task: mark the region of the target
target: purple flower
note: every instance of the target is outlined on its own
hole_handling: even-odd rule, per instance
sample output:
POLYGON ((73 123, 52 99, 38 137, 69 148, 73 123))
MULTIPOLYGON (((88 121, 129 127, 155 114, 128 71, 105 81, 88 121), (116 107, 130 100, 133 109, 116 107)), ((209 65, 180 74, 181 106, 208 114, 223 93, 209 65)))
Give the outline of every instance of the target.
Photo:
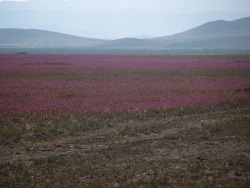
POLYGON ((250 77, 231 77, 227 79, 220 77, 213 78, 204 76, 199 77, 187 76, 179 76, 194 72, 204 72, 219 71, 223 72, 232 71, 250 71, 250 64, 245 62, 249 61, 248 59, 208 58, 192 58, 148 57, 96 55, 6 55, 0 54, 0 70, 7 73, 12 72, 14 76, 9 77, 8 74, 2 76, 2 82, 0 88, 0 95, 5 97, 0 98, 0 112, 23 113, 58 113, 82 115, 86 117, 93 115, 112 113, 146 112, 152 110, 157 111, 170 108, 201 107, 211 106, 222 103, 249 102, 250 98, 247 92, 234 92, 240 89, 249 87, 250 77), (24 72, 30 76, 23 75, 24 72))
POLYGON ((125 173, 129 173, 131 170, 131 168, 129 168, 124 171, 125 173))
POLYGON ((219 184, 215 187, 217 188, 221 188, 224 187, 220 184, 219 184))

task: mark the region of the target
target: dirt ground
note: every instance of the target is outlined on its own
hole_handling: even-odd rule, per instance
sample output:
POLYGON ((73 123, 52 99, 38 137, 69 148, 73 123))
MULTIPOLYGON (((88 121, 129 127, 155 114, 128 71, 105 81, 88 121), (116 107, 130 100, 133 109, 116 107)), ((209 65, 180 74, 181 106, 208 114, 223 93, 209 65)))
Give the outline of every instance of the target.
POLYGON ((193 160, 192 159, 202 160, 231 159, 245 159, 250 160, 250 149, 249 144, 245 138, 240 136, 219 135, 211 134, 208 130, 204 131, 205 124, 210 123, 218 119, 201 120, 193 115, 187 115, 182 117, 171 117, 167 116, 159 117, 151 117, 144 119, 133 118, 124 122, 117 122, 110 127, 105 127, 99 130, 81 132, 74 136, 68 136, 60 137, 51 141, 43 141, 33 142, 26 140, 25 136, 17 143, 6 145, 0 145, 0 152, 1 164, 10 163, 18 159, 23 161, 28 164, 34 159, 45 158, 52 155, 61 156, 67 155, 70 153, 75 152, 84 154, 86 151, 93 150, 97 150, 101 148, 107 148, 118 143, 126 143, 130 141, 149 141, 153 143, 164 140, 164 144, 170 147, 165 147, 156 151, 155 157, 163 157, 169 159, 193 160), (166 124, 171 121, 176 121, 175 125, 165 126, 163 130, 143 133, 143 129, 146 129, 152 125, 166 124), (135 129, 139 128, 142 129, 141 133, 129 134, 120 134, 127 128, 131 132, 135 129), (93 142, 83 143, 84 140, 93 140, 93 142), (105 139, 102 143, 103 137, 105 139))
MULTIPOLYGON (((207 165, 216 165, 225 162, 229 163, 233 161, 232 163, 243 161, 249 163, 250 157, 249 137, 245 134, 249 129, 249 119, 250 115, 248 106, 240 109, 230 109, 198 113, 184 114, 163 114, 144 117, 136 116, 121 120, 113 119, 106 125, 99 129, 79 132, 74 135, 60 135, 52 139, 44 140, 32 140, 28 139, 31 132, 26 132, 18 142, 0 145, 0 165, 14 164, 17 160, 22 162, 28 168, 34 167, 34 161, 37 161, 50 158, 51 156, 69 158, 73 155, 89 158, 98 155, 109 158, 111 164, 113 159, 116 166, 119 160, 123 166, 123 161, 130 161, 130 166, 136 164, 138 158, 147 162, 154 161, 179 161, 176 165, 183 163, 189 163, 193 164, 198 162, 207 165), (243 128, 235 122, 244 119, 243 128), (112 156, 102 154, 103 153, 113 152, 112 156), (237 132, 238 129, 243 131, 237 132), (237 126, 232 129, 236 124, 237 126)), ((241 177, 246 181, 249 177, 249 170, 241 177)))

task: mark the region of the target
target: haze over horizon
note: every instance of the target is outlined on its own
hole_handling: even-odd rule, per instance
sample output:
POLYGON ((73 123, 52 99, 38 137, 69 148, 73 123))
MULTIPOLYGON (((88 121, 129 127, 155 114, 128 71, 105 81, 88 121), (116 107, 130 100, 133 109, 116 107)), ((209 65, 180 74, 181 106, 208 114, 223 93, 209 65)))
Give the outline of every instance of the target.
POLYGON ((207 22, 217 20, 226 20, 230 21, 244 17, 250 16, 250 0, 158 0, 70 0, 25 0, 13 1, 0 0, 0 28, 9 28, 38 29, 54 31, 69 34, 86 37, 108 39, 112 39, 130 37, 135 37, 142 38, 166 36, 187 30, 207 22))

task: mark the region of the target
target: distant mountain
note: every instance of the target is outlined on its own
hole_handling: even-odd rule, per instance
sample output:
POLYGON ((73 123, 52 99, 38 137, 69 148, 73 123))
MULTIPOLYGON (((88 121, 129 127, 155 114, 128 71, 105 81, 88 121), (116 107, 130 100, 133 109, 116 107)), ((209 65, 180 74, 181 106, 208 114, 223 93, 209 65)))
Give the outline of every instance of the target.
POLYGON ((206 23, 202 25, 186 31, 176 34, 169 36, 157 38, 154 39, 156 40, 168 40, 166 41, 173 40, 189 40, 204 39, 215 38, 226 37, 230 37, 249 36, 250 34, 250 17, 245 17, 247 18, 244 18, 232 21, 228 21, 220 20, 206 23))
MULTIPOLYGON (((250 17, 244 18, 232 21, 225 21, 221 20, 207 23, 186 31, 174 35, 156 38, 147 39, 129 38, 124 38, 116 40, 104 40, 80 37, 54 32, 31 29, 0 29, 0 53, 4 53, 9 52, 4 49, 19 49, 23 48, 28 49, 36 49, 41 48, 46 49, 64 49, 66 53, 74 53, 74 50, 77 50, 77 53, 118 53, 122 52, 131 53, 155 53, 166 53, 175 50, 181 50, 181 52, 199 50, 230 50, 234 49, 243 50, 250 50, 250 17)), ((56 53, 59 51, 53 51, 56 53)))
MULTIPOLYGON (((94 0, 86 2, 81 0, 28 0, 26 1, 8 1, 0 2, 0 28, 18 28, 27 29, 31 28, 36 29, 52 31, 85 37, 104 39, 117 39, 130 37, 144 39, 149 38, 144 36, 165 36, 181 32, 204 23, 220 19, 227 20, 234 20, 240 18, 250 16, 250 9, 245 12, 239 11, 209 11, 190 13, 174 13, 166 11, 149 11, 139 10, 135 8, 131 9, 121 8, 124 10, 105 10, 97 0, 94 0), (92 7, 88 6, 92 3, 92 7), (97 9, 94 7, 100 7, 97 9)), ((115 4, 121 4, 118 0, 115 4)))
POLYGON ((209 49, 220 48, 228 49, 237 48, 250 49, 250 17, 244 18, 232 21, 228 21, 220 20, 206 23, 192 29, 176 34, 168 36, 150 39, 152 41, 161 43, 165 48, 176 48, 180 49, 193 48, 211 48, 209 49))
POLYGON ((102 43, 104 40, 93 39, 74 36, 72 35, 64 34, 60 33, 41 30, 31 29, 0 29, 0 46, 6 45, 4 46, 25 47, 56 47, 60 46, 75 47, 89 47, 102 43))

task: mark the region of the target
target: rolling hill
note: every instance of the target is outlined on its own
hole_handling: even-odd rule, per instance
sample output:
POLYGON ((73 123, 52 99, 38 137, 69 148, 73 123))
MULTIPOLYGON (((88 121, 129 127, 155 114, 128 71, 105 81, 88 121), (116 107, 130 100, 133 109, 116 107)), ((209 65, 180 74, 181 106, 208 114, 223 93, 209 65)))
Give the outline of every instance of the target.
MULTIPOLYGON (((118 39, 128 37, 132 37, 144 35, 151 36, 165 36, 181 32, 207 22, 220 19, 227 20, 232 20, 249 16, 250 10, 245 12, 239 11, 204 11, 189 13, 174 13, 166 11, 159 11, 138 10, 134 8, 120 10, 118 11, 112 9, 108 10, 97 10, 86 9, 87 7, 83 6, 83 0, 41 0, 11 1, 0 1, 0 28, 34 28, 43 30, 54 31, 84 37, 88 37, 102 39, 118 39)), ((89 1, 87 4, 91 3, 95 6, 100 6, 101 3, 95 3, 95 0, 89 1)), ((118 1, 117 4, 121 4, 118 1)))
POLYGON ((80 37, 54 32, 31 29, 0 29, 0 51, 7 48, 30 48, 28 49, 37 48, 59 48, 64 49, 68 53, 74 53, 74 51, 77 47, 78 53, 111 53, 122 52, 124 49, 127 53, 131 52, 136 53, 143 53, 146 49, 148 53, 154 53, 158 50, 164 53, 170 50, 174 50, 178 49, 185 50, 193 50, 208 49, 212 50, 221 49, 237 49, 250 50, 250 17, 244 18, 232 21, 225 21, 221 20, 207 23, 186 31, 174 35, 148 39, 126 38, 115 40, 104 40, 80 37), (85 52, 87 48, 89 51, 85 52))
POLYGON ((248 18, 243 18, 238 20, 232 21, 227 21, 221 20, 210 22, 186 31, 176 34, 169 36, 157 38, 160 40, 172 40, 177 39, 179 40, 184 39, 182 40, 189 39, 201 39, 210 38, 227 37, 246 36, 250 35, 250 17, 246 17, 248 18))
POLYGON ((221 20, 210 22, 186 31, 174 35, 150 39, 157 42, 164 43, 164 46, 172 48, 174 47, 179 48, 250 48, 250 17, 244 18, 232 21, 227 21, 221 20))
POLYGON ((32 29, 0 29, 0 46, 4 46, 23 47, 57 47, 61 46, 74 47, 89 47, 102 43, 104 40, 95 39, 80 37, 75 36, 61 33, 48 31, 32 29))

